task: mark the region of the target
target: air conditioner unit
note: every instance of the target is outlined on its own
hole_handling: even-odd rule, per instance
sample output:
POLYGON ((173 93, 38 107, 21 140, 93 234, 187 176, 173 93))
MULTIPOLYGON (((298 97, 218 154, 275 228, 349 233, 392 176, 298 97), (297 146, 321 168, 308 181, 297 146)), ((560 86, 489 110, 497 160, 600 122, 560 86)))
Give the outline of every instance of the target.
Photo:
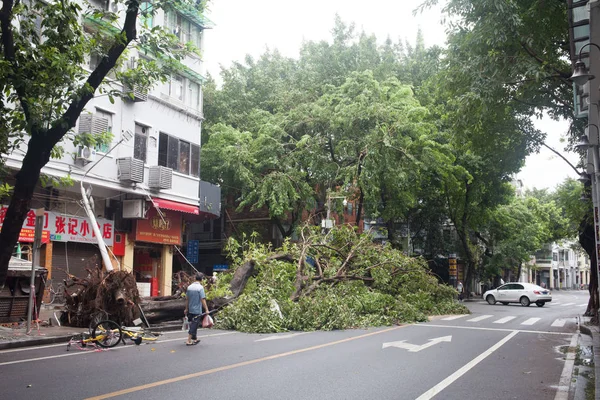
POLYGON ((143 199, 134 199, 132 200, 123 200, 122 205, 122 217, 125 219, 141 219, 146 217, 146 201, 143 199))
POLYGON ((144 179, 144 161, 136 159, 132 157, 128 157, 126 158, 121 158, 117 159, 118 169, 118 179, 123 182, 134 183, 142 183, 144 179))
POLYGON ((104 133, 108 131, 108 119, 99 115, 89 113, 87 114, 82 114, 79 119, 79 133, 86 133, 99 134, 104 133))
POLYGON ((172 189, 172 169, 162 166, 152 166, 149 170, 149 174, 148 187, 155 189, 172 189))
POLYGON ((148 89, 138 85, 134 85, 133 87, 127 85, 123 85, 123 94, 125 95, 125 99, 135 102, 144 102, 148 100, 148 89))
POLYGON ((96 150, 87 146, 79 146, 77 153, 76 160, 80 160, 86 163, 94 162, 96 157, 96 150))

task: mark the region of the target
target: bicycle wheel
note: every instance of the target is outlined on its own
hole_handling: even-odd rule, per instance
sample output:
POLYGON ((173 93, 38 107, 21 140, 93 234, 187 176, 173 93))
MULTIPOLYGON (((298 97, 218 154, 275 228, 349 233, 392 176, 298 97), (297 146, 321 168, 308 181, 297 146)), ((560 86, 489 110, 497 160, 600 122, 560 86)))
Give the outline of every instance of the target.
POLYGON ((92 337, 99 346, 106 348, 111 348, 117 345, 122 339, 122 332, 120 326, 115 322, 110 320, 100 321, 100 322, 94 326, 92 333, 92 337))
POLYGON ((56 296, 56 292, 53 287, 52 285, 52 281, 53 280, 49 279, 44 281, 44 286, 45 298, 47 297, 49 301, 48 300, 47 304, 52 304, 55 300, 56 296))
POLYGON ((102 310, 98 310, 91 314, 90 318, 89 329, 90 334, 92 334, 95 327, 97 325, 102 321, 104 321, 109 320, 109 316, 108 313, 102 310))

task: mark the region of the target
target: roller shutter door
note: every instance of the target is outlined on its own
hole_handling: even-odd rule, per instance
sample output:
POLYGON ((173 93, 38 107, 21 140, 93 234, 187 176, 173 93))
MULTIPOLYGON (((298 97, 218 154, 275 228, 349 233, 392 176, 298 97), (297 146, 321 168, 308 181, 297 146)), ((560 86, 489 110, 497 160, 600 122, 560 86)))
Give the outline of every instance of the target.
POLYGON ((52 265, 52 279, 56 282, 61 282, 67 277, 67 272, 78 277, 83 278, 88 275, 87 269, 93 269, 94 267, 102 265, 101 256, 98 247, 94 244, 71 242, 53 242, 52 265))

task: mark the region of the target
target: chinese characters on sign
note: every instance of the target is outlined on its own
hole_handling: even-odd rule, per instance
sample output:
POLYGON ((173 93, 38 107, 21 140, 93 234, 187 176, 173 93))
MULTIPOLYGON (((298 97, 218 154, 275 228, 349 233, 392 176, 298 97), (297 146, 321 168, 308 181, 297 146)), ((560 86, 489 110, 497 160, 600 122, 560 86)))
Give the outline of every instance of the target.
MULTIPOLYGON (((69 216, 50 211, 44 212, 44 218, 42 242, 47 243, 49 239, 53 241, 70 242, 96 243, 96 237, 89 219, 81 216, 69 216)), ((33 242, 35 222, 35 210, 30 210, 23 224, 19 240, 21 242, 33 242)), ((114 239, 114 227, 113 222, 99 217, 97 220, 98 227, 107 246, 112 246, 114 239)), ((2 225, 7 208, 7 206, 1 206, 0 211, 0 226, 2 225)))
POLYGON ((187 242, 187 252, 186 257, 190 263, 198 263, 199 261, 199 241, 197 240, 191 240, 187 242))
POLYGON ((182 237, 182 218, 180 214, 171 211, 163 210, 163 218, 158 214, 155 208, 151 207, 147 214, 147 219, 138 220, 136 224, 135 240, 139 241, 155 243, 180 245, 182 237))

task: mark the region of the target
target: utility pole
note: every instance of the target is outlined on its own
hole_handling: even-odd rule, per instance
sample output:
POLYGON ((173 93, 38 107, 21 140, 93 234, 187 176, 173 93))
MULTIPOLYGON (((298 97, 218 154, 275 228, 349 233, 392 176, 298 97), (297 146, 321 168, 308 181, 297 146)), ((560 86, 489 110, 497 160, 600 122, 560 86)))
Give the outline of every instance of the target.
POLYGON ((28 304, 28 309, 26 331, 28 334, 31 328, 32 316, 34 307, 37 308, 35 301, 36 286, 35 286, 36 268, 40 258, 40 249, 43 230, 44 214, 45 210, 42 208, 35 210, 36 217, 35 222, 34 241, 33 245, 32 264, 30 283, 30 294, 28 304))

